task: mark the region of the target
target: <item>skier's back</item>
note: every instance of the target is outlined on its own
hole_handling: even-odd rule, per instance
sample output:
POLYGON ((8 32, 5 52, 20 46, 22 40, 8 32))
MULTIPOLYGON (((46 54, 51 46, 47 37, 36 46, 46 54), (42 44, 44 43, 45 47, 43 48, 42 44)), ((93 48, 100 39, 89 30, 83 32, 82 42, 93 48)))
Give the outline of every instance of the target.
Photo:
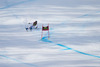
POLYGON ((33 26, 36 30, 37 26, 37 21, 33 22, 33 26))

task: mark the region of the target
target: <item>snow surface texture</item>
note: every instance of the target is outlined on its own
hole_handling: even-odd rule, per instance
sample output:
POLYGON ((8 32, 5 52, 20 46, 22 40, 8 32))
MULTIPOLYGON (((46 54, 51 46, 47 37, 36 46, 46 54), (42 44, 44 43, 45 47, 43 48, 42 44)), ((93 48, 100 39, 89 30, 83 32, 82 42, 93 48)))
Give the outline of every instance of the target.
POLYGON ((72 0, 16 0, 18 1, 12 0, 0 0, 0 67, 100 67, 100 5, 100 1, 96 0, 83 0, 85 1, 79 0, 74 1, 72 0), (37 20, 39 29, 37 30, 34 29, 33 31, 25 31, 25 27, 27 23, 31 22, 35 22, 33 21, 37 20), (44 32, 43 38, 41 40, 41 30, 42 24, 46 25, 49 23, 50 25, 50 37, 48 40, 47 36, 47 32, 44 32))

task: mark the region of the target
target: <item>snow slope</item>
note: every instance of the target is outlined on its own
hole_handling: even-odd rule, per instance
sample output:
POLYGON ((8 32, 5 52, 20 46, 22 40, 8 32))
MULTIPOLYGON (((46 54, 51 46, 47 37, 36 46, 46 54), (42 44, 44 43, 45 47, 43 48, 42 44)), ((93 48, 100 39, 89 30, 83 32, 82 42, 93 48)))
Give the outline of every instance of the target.
POLYGON ((11 0, 6 0, 2 1, 0 0, 2 3, 0 6, 0 67, 100 67, 100 20, 100 16, 99 2, 98 0, 94 1, 86 0, 88 1, 82 1, 78 0, 74 1, 62 0, 63 1, 57 0, 51 0, 47 2, 46 0, 19 0, 15 1, 11 0), (26 23, 35 21, 36 19, 38 22, 39 30, 35 30, 26 32, 25 29, 25 27, 26 23), (50 25, 50 37, 49 41, 46 37, 47 37, 47 32, 44 32, 44 36, 41 41, 41 30, 42 24, 47 24, 49 23, 50 25))

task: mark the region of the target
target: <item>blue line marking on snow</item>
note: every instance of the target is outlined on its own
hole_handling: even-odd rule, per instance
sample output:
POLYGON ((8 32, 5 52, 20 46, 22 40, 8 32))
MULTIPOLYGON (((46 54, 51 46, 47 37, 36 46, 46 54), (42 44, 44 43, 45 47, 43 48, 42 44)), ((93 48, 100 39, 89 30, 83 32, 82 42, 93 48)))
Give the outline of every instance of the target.
POLYGON ((79 18, 87 16, 89 16, 89 14, 84 14, 84 15, 77 17, 79 18))
POLYGON ((55 44, 62 47, 67 48, 67 50, 72 50, 72 48, 66 46, 61 44, 55 44))
POLYGON ((81 16, 77 17, 78 18, 87 17, 85 16, 90 16, 92 14, 96 13, 100 13, 100 11, 96 11, 98 12, 94 12, 90 14, 85 14, 81 16))
POLYGON ((90 54, 85 53, 77 50, 72 50, 78 53, 90 56, 100 58, 100 56, 98 56, 90 54))
POLYGON ((65 50, 70 50, 68 49, 60 49, 64 51, 65 50))
POLYGON ((42 41, 52 43, 54 42, 48 40, 47 37, 43 37, 42 40, 42 41))
POLYGON ((17 3, 11 4, 1 8, 0 9, 6 9, 14 6, 19 5, 23 3, 25 3, 31 1, 35 1, 33 0, 24 0, 26 1, 22 1, 17 3))
POLYGON ((36 65, 28 63, 23 62, 19 60, 9 57, 4 55, 0 55, 0 56, 5 58, 8 59, 13 60, 20 63, 31 66, 38 67, 36 65))
POLYGON ((74 49, 67 46, 61 44, 57 44, 52 41, 48 40, 47 37, 44 37, 40 40, 44 42, 53 43, 54 44, 65 48, 65 50, 71 50, 78 53, 85 55, 94 57, 99 58, 100 58, 100 56, 98 56, 86 53, 76 50, 74 50, 74 49))
MULTIPOLYGON (((75 18, 82 18, 88 16, 90 16, 92 14, 99 13, 100 13, 100 11, 95 11, 97 12, 94 12, 90 14, 88 13, 82 15, 75 18)), ((68 20, 68 22, 72 21, 72 19, 70 20, 68 20)), ((60 24, 62 24, 66 23, 64 22, 62 23, 60 24)), ((73 19, 75 19, 74 17, 73 19)), ((92 18, 92 20, 93 20, 93 19, 92 18)))

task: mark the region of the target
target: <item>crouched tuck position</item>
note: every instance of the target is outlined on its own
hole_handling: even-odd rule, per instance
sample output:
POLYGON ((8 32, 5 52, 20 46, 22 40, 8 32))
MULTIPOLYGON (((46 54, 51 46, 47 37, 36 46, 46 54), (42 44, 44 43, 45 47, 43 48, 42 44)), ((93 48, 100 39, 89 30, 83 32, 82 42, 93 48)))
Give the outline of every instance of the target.
POLYGON ((37 27, 37 21, 36 21, 32 23, 28 23, 26 27, 26 31, 30 30, 31 32, 33 29, 37 29, 38 25, 37 27))

